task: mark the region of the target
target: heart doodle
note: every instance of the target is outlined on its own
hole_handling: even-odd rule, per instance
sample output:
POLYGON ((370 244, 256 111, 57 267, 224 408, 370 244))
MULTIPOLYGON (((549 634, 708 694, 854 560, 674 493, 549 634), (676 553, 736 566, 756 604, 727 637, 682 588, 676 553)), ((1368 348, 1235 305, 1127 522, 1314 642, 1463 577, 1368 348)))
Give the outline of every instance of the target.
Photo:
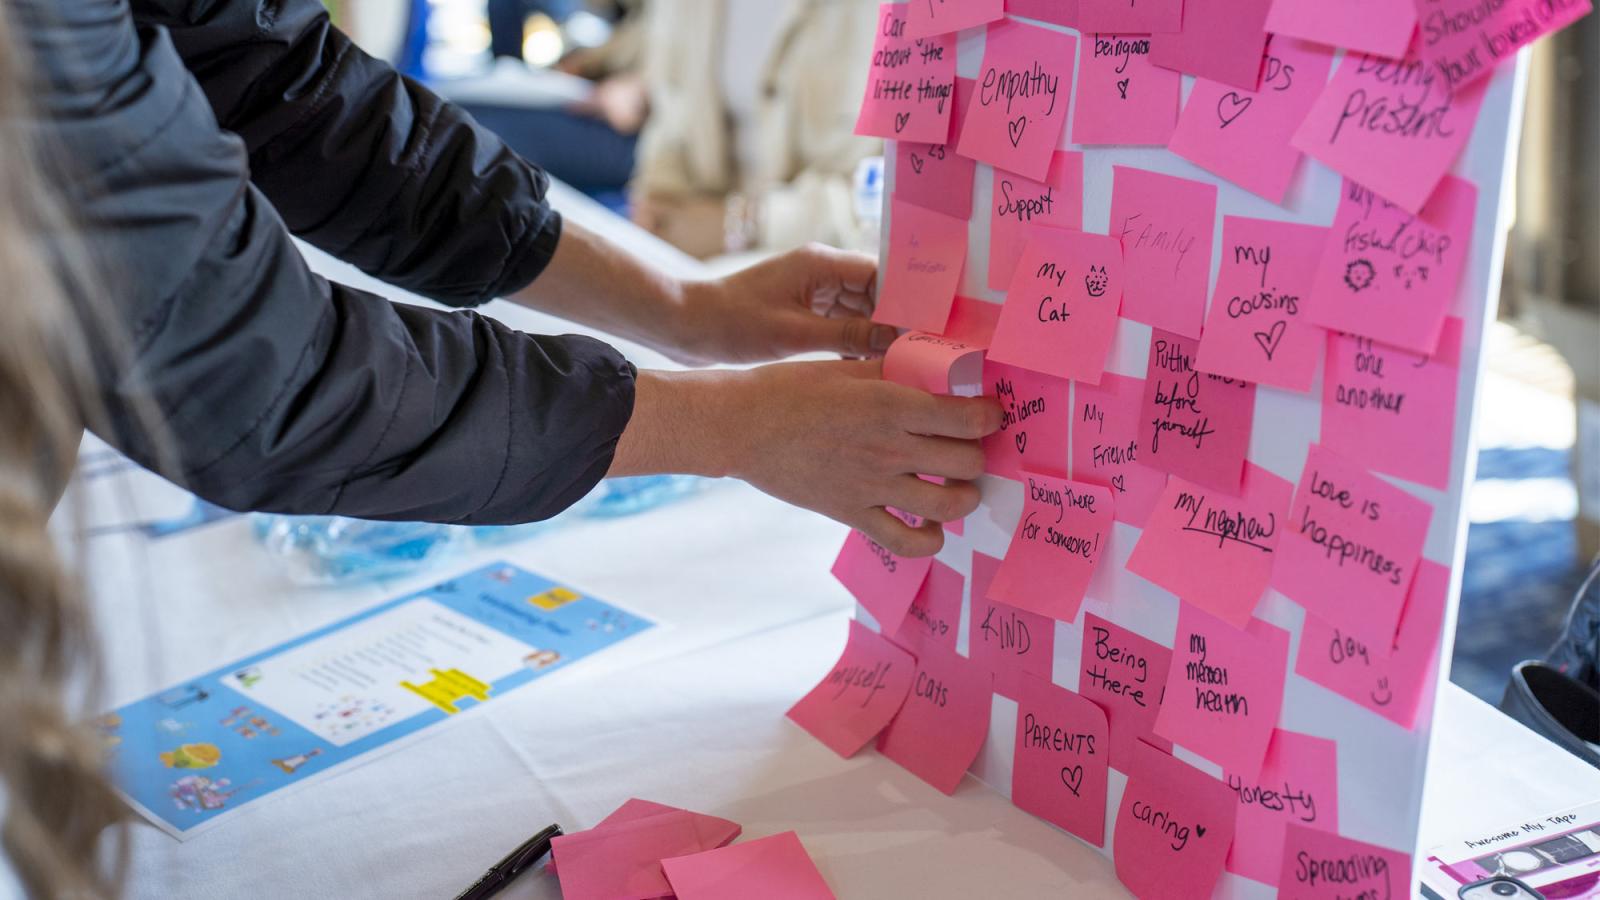
POLYGON ((1013 147, 1019 146, 1028 121, 1027 116, 1022 116, 1010 122, 1008 126, 1009 137, 1013 147))
POLYGON ((1027 434, 1025 431, 1016 433, 1014 440, 1018 453, 1025 453, 1027 442, 1027 434))
POLYGON ((1195 832, 1198 838, 1202 838, 1206 835, 1206 827, 1202 825, 1197 824, 1195 827, 1195 832))
POLYGON ((1217 110, 1221 128, 1226 128, 1249 108, 1253 101, 1253 97, 1243 97, 1236 91, 1229 91, 1221 96, 1218 101, 1217 110))
POLYGON ((1267 360, 1271 361, 1286 331, 1286 321, 1280 320, 1272 325, 1269 331, 1263 332, 1255 332, 1254 337, 1265 353, 1267 360))
POLYGON ((897 134, 902 132, 908 123, 910 117, 910 113, 896 113, 894 121, 894 129, 897 134))
POLYGON ((1111 477, 1110 481, 1111 487, 1118 493, 1126 493, 1125 480, 1125 476, 1121 475, 1111 477))
POLYGON ((1119 92, 1121 99, 1126 100, 1128 88, 1130 83, 1130 79, 1126 78, 1116 81, 1116 86, 1119 92))
POLYGON ((915 173, 920 175, 923 171, 924 163, 923 159, 916 153, 911 153, 910 158, 911 166, 915 173))
POLYGON ((1064 766, 1059 773, 1063 784, 1076 796, 1081 796, 1080 792, 1084 775, 1083 766, 1064 766))

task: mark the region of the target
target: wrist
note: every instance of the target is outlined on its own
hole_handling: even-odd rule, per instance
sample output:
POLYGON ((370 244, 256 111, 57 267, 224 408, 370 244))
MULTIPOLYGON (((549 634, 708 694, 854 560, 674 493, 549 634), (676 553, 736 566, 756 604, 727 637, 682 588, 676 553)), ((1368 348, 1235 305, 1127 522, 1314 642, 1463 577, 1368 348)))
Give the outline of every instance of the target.
POLYGON ((637 375, 633 415, 620 438, 609 475, 689 474, 715 478, 740 475, 746 468, 746 431, 736 423, 748 421, 742 410, 748 409, 751 392, 748 373, 737 371, 644 371, 637 375))

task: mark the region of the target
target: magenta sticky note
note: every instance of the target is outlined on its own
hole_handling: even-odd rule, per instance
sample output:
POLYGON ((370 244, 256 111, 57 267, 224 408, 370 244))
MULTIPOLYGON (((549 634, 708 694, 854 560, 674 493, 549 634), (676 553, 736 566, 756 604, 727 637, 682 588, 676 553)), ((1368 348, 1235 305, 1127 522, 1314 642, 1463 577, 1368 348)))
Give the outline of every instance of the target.
POLYGON ((730 820, 638 798, 630 798, 596 825, 595 829, 667 813, 682 813, 688 815, 695 828, 702 848, 709 849, 726 845, 736 839, 742 833, 742 826, 730 820))
POLYGON ((1177 71, 1152 64, 1152 40, 1149 34, 1105 34, 1085 34, 1081 43, 1071 137, 1073 143, 1088 145, 1166 145, 1176 126, 1182 77, 1177 71))
POLYGON ((1200 336, 1210 278, 1210 268, 1217 186, 1122 165, 1115 166, 1110 219, 1110 236, 1121 240, 1128 274, 1122 316, 1192 338, 1200 336))
POLYGON ((655 900, 673 895, 659 862, 666 857, 705 850, 692 815, 683 810, 674 810, 601 826, 589 830, 556 837, 552 842, 552 858, 559 866, 557 873, 563 897, 579 900, 655 900))
POLYGON ((899 629, 893 633, 893 639, 919 657, 927 648, 942 648, 954 651, 956 646, 965 580, 959 572, 936 560, 932 564, 899 629))
POLYGON ((1078 230, 1082 229, 1083 153, 1075 151, 1056 151, 1044 181, 1037 181, 999 169, 994 170, 990 216, 990 245, 988 284, 991 289, 1004 290, 1009 286, 1027 242, 1034 228, 1041 226, 1078 230))
POLYGON ((957 295, 944 336, 965 343, 988 348, 1000 311, 1000 304, 957 295))
POLYGON ((835 900, 833 894, 795 832, 790 831, 696 854, 663 859, 660 864, 678 900, 744 900, 757 896, 770 900, 835 900))
POLYGON ((1113 495, 1115 520, 1142 527, 1158 501, 1168 479, 1165 473, 1140 463, 1139 427, 1144 389, 1144 379, 1106 373, 1098 385, 1078 383, 1074 388, 1071 440, 1072 454, 1069 476, 1073 479, 1109 487, 1113 495))
POLYGON ((1021 481, 1025 471, 1064 475, 1068 462, 1071 408, 1071 383, 1067 380, 990 360, 984 362, 984 395, 995 398, 1002 408, 1002 428, 981 441, 986 459, 985 468, 988 473, 1021 481))
POLYGON ((1133 767, 1118 810, 1114 833, 1115 869, 1119 879, 1139 900, 1209 900, 1221 876, 1226 855, 1234 836, 1234 796, 1225 784, 1188 764, 1142 742, 1136 747, 1133 767))
POLYGON ((1446 316, 1452 305, 1470 249, 1477 193, 1472 183, 1447 175, 1421 215, 1413 215, 1347 178, 1307 305, 1308 320, 1324 328, 1357 334, 1421 353, 1435 351, 1446 316))
POLYGON ((954 137, 958 135, 974 90, 974 81, 957 77, 954 108, 951 118, 951 140, 934 143, 899 141, 895 145, 894 197, 912 204, 961 219, 970 219, 973 208, 973 192, 976 162, 955 152, 954 137))
POLYGON ((1277 725, 1283 699, 1289 647, 1288 632, 1253 618, 1243 631, 1185 602, 1181 606, 1166 691, 1155 728, 1156 733, 1244 777, 1255 777, 1261 770, 1272 731, 1277 725))
POLYGON ((876 31, 875 44, 863 102, 855 127, 854 134, 925 143, 943 143, 948 139, 954 89, 956 59, 955 40, 951 33, 915 39, 907 33, 907 5, 882 2, 876 31))
POLYGON ((1412 728, 1440 641, 1447 603, 1450 569, 1425 559, 1418 566, 1391 651, 1387 654, 1313 615, 1307 614, 1295 668, 1296 673, 1333 691, 1406 729, 1412 728))
POLYGON ((944 332, 965 261, 968 221, 922 208, 896 199, 892 201, 888 254, 883 267, 881 288, 873 317, 873 321, 936 334, 944 332))
POLYGON ((1170 648, 1093 614, 1086 612, 1080 661, 1079 693, 1105 710, 1108 725, 1110 765, 1126 773, 1132 771, 1137 744, 1142 741, 1170 753, 1171 742, 1154 734, 1154 724, 1159 711, 1172 657, 1170 648))
POLYGON ((1487 4, 1479 0, 1414 0, 1419 18, 1419 55, 1439 68, 1451 86, 1464 86, 1488 75, 1496 66, 1510 61, 1518 49, 1544 36, 1568 26, 1591 11, 1591 0, 1512 0, 1487 4))
POLYGON ((897 556, 862 532, 852 529, 830 571, 872 615, 886 633, 893 633, 901 624, 931 566, 931 557, 914 559, 897 556))
POLYGON ((899 713, 880 736, 878 749, 887 757, 943 793, 952 794, 975 759, 987 736, 993 687, 991 673, 950 648, 928 647, 918 658, 912 689, 899 713))
POLYGON ((1101 378, 1117 327, 1124 277, 1121 243, 1105 235, 1036 227, 1024 251, 1004 303, 989 350, 988 359, 1068 379, 1097 384, 1101 378))
POLYGON ((1252 430, 1256 386, 1251 382, 1198 372, 1192 365, 1197 342, 1159 329, 1153 329, 1139 421, 1139 463, 1211 488, 1238 493, 1252 430))
POLYGON ((1109 744, 1106 713, 1096 704, 1043 678, 1024 676, 1019 693, 1014 751, 1011 800, 1017 807, 1098 846, 1104 846, 1109 758, 1109 744))
POLYGON ((915 663, 913 657, 887 639, 855 620, 851 620, 847 642, 841 657, 820 683, 788 710, 787 716, 839 755, 847 758, 861 749, 885 727, 899 709, 912 685, 915 663))
POLYGON ((916 0, 907 4, 907 35, 913 38, 930 36, 948 33, 985 24, 1001 18, 1005 14, 1004 0, 916 0))
POLYGON ((1157 65, 1230 85, 1248 91, 1257 90, 1263 67, 1262 53, 1267 39, 1265 22, 1272 0, 1185 0, 1182 28, 1179 32, 1154 35, 1151 44, 1151 61, 1157 65))
POLYGON ((1077 26, 1085 33, 1139 33, 1180 31, 1183 23, 1183 0, 1078 0, 1077 26))
POLYGON ((1288 527, 1279 544, 1272 586, 1307 610, 1382 652, 1393 643, 1403 605, 1421 556, 1433 512, 1432 505, 1383 480, 1320 445, 1312 445, 1289 513, 1288 527))
POLYGON ((1343 900, 1362 897, 1393 898, 1410 896, 1413 889, 1410 854, 1340 836, 1336 833, 1292 824, 1286 833, 1278 883, 1280 900, 1343 900))
POLYGON ((1075 621, 1092 576, 1099 563, 1113 521, 1112 500, 1109 488, 1033 473, 1024 473, 1025 506, 1001 567, 989 589, 989 596, 1019 608, 1066 622, 1075 621))
POLYGON ((1327 335, 1305 319, 1310 295, 1330 229, 1280 221, 1228 216, 1224 220, 1219 269, 1213 297, 1195 359, 1196 370, 1300 392, 1310 391, 1322 358, 1327 335))
POLYGON ((1014 699, 1018 696, 1020 679, 1023 674, 1030 674, 1051 679, 1055 641, 1055 624, 1053 620, 988 598, 989 588, 1002 562, 985 554, 974 552, 972 558, 968 655, 974 662, 993 673, 995 692, 1014 699))
POLYGON ((1234 841, 1227 860, 1227 870, 1270 885, 1277 884, 1287 828, 1292 825, 1338 833, 1338 773, 1336 741, 1276 729, 1268 748, 1265 762, 1257 778, 1225 772, 1225 782, 1238 799, 1234 841))
POLYGON ((1417 19, 1415 8, 1409 3, 1386 0, 1347 0, 1336 5, 1320 0, 1274 0, 1266 22, 1266 29, 1273 34, 1300 38, 1327 46, 1366 52, 1382 57, 1397 58, 1405 54, 1413 36, 1417 19))
POLYGON ((977 93, 961 133, 958 150, 963 155, 1030 178, 1044 180, 1064 127, 1071 96, 1076 40, 1072 35, 1007 19, 988 26, 984 57, 977 82, 977 93))
POLYGON ((1030 18, 1045 22, 1072 27, 1076 26, 1079 0, 1005 0, 1005 11, 1012 15, 1030 18))
POLYGON ((887 380, 934 394, 958 394, 975 395, 979 392, 982 374, 983 348, 938 335, 912 331, 901 335, 886 352, 883 363, 883 377, 887 380))
POLYGON ((1292 145, 1343 175, 1412 213, 1421 211, 1473 132, 1487 83, 1479 82, 1452 91, 1435 68, 1413 57, 1400 62, 1357 53, 1346 55, 1291 139, 1292 145))

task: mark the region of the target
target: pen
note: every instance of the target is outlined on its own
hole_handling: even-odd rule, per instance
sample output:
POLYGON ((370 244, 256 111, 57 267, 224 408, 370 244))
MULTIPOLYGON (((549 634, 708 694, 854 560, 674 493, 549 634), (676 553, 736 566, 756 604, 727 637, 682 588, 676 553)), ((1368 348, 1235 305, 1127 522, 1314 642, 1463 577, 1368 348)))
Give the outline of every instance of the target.
POLYGON ((551 824, 514 850, 466 889, 456 896, 453 900, 484 900, 495 895, 522 872, 532 867, 550 852, 552 839, 563 834, 560 824, 551 824))

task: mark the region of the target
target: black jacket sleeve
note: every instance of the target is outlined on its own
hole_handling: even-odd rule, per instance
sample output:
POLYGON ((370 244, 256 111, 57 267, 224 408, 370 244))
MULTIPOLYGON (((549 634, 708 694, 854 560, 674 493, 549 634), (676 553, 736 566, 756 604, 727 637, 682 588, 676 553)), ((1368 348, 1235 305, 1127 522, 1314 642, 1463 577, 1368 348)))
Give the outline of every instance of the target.
MULTIPOLYGON (((105 378, 105 397, 116 424, 108 439, 214 502, 233 508, 472 523, 513 523, 550 516, 575 500, 604 475, 633 404, 633 369, 610 347, 584 338, 527 336, 470 312, 449 313, 400 305, 325 281, 308 270, 273 207, 250 182, 243 142, 223 132, 162 28, 136 27, 123 0, 13 0, 11 7, 36 71, 32 92, 42 134, 69 159, 73 174, 61 186, 90 247, 104 256, 109 327, 126 333, 134 366, 105 378), (176 448, 176 462, 164 466, 149 436, 127 426, 129 408, 150 400, 162 416, 176 448)), ((387 117, 394 111, 374 105, 364 115, 387 117)))

